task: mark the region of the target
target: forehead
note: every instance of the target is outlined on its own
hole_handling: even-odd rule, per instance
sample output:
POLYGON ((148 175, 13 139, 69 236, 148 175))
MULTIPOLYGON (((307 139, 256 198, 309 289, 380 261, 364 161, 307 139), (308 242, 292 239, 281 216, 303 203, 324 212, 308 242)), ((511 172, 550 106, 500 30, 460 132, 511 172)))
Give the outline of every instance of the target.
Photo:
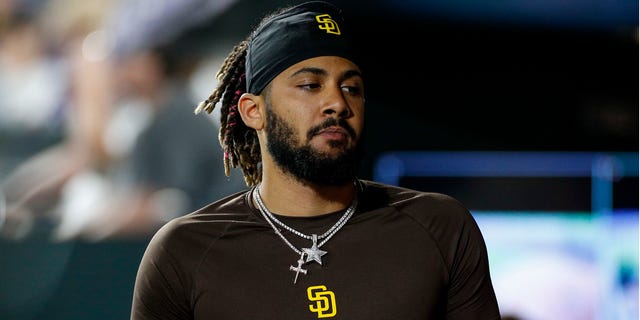
POLYGON ((360 69, 356 64, 349 60, 338 56, 320 56, 303 60, 292 65, 283 71, 278 77, 291 77, 304 72, 305 71, 318 70, 327 75, 343 75, 349 73, 360 75, 360 69))

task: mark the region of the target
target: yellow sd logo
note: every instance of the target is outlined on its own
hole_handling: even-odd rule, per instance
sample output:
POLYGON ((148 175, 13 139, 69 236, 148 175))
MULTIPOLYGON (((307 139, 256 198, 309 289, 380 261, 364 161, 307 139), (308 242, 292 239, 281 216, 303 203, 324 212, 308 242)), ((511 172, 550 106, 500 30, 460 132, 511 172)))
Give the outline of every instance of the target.
POLYGON ((338 24, 327 14, 316 15, 316 19, 319 24, 319 26, 318 24, 319 29, 324 30, 328 33, 332 34, 341 35, 340 30, 338 24))
POLYGON ((337 310, 335 298, 335 294, 331 291, 328 291, 326 287, 322 285, 307 287, 308 300, 316 303, 309 305, 310 311, 318 314, 318 318, 327 318, 335 316, 337 314, 337 310))

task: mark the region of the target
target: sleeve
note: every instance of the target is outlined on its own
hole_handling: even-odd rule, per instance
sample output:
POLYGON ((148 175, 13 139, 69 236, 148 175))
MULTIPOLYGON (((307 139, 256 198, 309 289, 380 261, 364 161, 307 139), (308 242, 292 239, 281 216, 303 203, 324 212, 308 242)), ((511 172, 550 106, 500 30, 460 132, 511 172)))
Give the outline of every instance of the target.
MULTIPOLYGON (((167 250, 170 239, 165 225, 151 240, 140 263, 134 286, 131 316, 130 320, 143 320, 160 319, 165 320, 192 319, 192 314, 189 305, 187 282, 188 277, 186 272, 172 252, 180 252, 173 250, 167 250)), ((176 245, 171 242, 172 247, 176 245)))
POLYGON ((497 302, 490 275, 487 250, 483 236, 475 220, 469 210, 458 200, 448 195, 436 193, 419 193, 403 204, 403 210, 416 218, 433 238, 440 250, 447 274, 446 301, 444 306, 448 320, 500 320, 500 315, 497 302))
POLYGON ((486 320, 500 319, 500 314, 490 275, 487 250, 483 236, 475 220, 469 211, 458 204, 461 213, 457 231, 451 233, 455 236, 449 248, 451 260, 450 269, 450 283, 447 295, 447 319, 486 320))

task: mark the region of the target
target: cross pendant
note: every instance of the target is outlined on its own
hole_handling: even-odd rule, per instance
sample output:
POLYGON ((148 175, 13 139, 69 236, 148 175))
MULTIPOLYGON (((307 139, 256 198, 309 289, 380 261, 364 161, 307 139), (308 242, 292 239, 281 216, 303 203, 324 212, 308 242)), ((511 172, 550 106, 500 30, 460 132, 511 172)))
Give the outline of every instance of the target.
POLYGON ((307 274, 307 270, 302 268, 302 266, 304 262, 304 257, 305 253, 302 253, 300 259, 296 261, 298 263, 297 267, 291 266, 290 267, 290 271, 292 271, 296 272, 296 273, 293 284, 294 283, 295 284, 299 275, 300 271, 301 272, 306 275, 307 274))

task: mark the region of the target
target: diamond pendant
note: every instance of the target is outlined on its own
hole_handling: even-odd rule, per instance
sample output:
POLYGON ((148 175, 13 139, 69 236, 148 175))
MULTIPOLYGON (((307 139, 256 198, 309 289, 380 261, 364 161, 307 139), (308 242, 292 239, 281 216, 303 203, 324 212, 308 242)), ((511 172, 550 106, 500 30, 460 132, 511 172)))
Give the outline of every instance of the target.
POLYGON ((312 244, 311 248, 303 248, 302 250, 306 256, 306 260, 305 262, 315 261, 321 265, 322 265, 321 257, 327 253, 327 252, 319 249, 317 243, 317 236, 316 234, 312 234, 312 244))

